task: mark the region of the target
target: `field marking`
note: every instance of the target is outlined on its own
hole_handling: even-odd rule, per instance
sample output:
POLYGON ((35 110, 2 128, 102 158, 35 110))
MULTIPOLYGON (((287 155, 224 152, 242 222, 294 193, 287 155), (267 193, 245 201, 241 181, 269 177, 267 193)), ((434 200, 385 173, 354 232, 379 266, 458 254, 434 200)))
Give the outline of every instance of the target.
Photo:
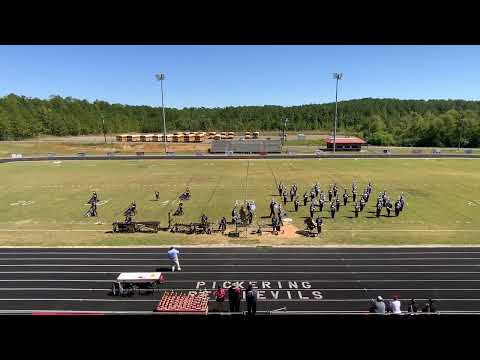
POLYGON ((0 232, 103 232, 110 231, 110 227, 109 229, 0 229, 0 232))
MULTIPOLYGON (((480 229, 439 229, 435 230, 431 229, 328 229, 322 231, 326 233, 329 232, 480 232, 480 229)), ((0 229, 0 232, 63 232, 76 232, 103 231, 107 231, 111 230, 110 228, 102 230, 82 229, 0 229)))

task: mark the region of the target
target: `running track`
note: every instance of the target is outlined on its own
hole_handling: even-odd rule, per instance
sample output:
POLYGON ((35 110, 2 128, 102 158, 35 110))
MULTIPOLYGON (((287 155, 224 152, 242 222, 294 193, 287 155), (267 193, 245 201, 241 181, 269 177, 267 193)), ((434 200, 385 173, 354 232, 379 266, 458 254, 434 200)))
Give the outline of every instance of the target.
MULTIPOLYGON (((313 311, 322 313, 367 311, 369 304, 367 297, 381 295, 387 299, 398 293, 402 301, 402 310, 406 310, 406 303, 411 297, 415 298, 421 307, 429 297, 438 300, 440 311, 469 312, 480 312, 480 248, 252 248, 180 248, 182 272, 170 272, 165 248, 40 248, 0 248, 0 313, 30 312, 47 310, 68 311, 94 311, 133 312, 152 311, 164 290, 194 291, 205 287, 210 290, 218 284, 228 286, 231 281, 239 281, 244 287, 250 281, 256 281, 259 297, 256 311, 272 311, 283 307, 290 311, 313 311), (141 295, 123 298, 110 296, 111 285, 120 272, 134 272, 164 270, 166 280, 160 293, 141 295)), ((243 301, 242 310, 246 307, 243 301)))

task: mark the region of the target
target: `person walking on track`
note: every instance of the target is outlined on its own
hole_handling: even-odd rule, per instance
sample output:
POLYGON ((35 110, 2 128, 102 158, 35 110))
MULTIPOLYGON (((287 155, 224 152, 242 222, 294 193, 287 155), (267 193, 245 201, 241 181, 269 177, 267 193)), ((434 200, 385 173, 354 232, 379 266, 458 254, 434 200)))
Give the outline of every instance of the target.
POLYGON ((181 271, 181 269, 179 261, 178 256, 180 253, 175 247, 170 247, 170 248, 167 253, 168 258, 169 258, 172 263, 171 270, 172 268, 172 272, 174 272, 176 266, 177 271, 181 271))

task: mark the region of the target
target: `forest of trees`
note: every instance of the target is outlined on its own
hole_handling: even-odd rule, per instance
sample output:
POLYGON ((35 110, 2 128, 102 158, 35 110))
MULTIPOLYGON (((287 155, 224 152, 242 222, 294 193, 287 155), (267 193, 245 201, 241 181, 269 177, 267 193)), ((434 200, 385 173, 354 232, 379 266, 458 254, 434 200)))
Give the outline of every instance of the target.
MULTIPOLYGON (((369 144, 380 145, 454 147, 480 147, 480 101, 446 100, 407 100, 367 98, 340 102, 338 129, 340 133, 357 135, 366 139, 369 144)), ((142 132, 163 132, 163 125, 161 108, 115 104, 99 101, 93 103, 68 97, 52 96, 47 100, 32 98, 11 94, 0 99, 0 140, 23 139, 39 135, 76 135, 101 134, 103 116, 107 133, 142 132)), ((208 131, 244 131, 281 130, 285 116, 289 119, 287 131, 321 130, 330 131, 333 126, 335 103, 285 107, 268 105, 215 108, 186 108, 180 109, 166 108, 167 129, 171 132, 175 130, 208 131)))

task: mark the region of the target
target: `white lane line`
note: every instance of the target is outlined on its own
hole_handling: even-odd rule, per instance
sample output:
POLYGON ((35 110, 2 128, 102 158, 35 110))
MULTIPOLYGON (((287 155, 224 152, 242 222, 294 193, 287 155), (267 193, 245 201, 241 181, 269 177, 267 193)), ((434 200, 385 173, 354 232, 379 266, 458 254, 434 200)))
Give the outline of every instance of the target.
MULTIPOLYGON (((164 316, 165 315, 159 312, 147 311, 104 311, 67 310, 35 309, 37 310, 0 310, 0 314, 26 314, 28 315, 32 313, 66 313, 98 314, 120 314, 131 315, 135 314, 154 315, 164 316)), ((281 315, 302 314, 314 315, 333 314, 339 315, 343 314, 364 315, 371 315, 376 316, 379 314, 373 314, 367 311, 345 310, 310 310, 288 311, 277 311, 274 310, 270 311, 257 311, 257 313, 269 313, 281 315)), ((414 315, 427 316, 431 315, 450 314, 455 315, 459 314, 474 315, 480 314, 480 311, 473 310, 471 311, 452 311, 448 310, 444 311, 443 310, 436 313, 425 313, 421 312, 413 313, 409 313, 405 311, 402 311, 402 315, 414 315)), ((225 312, 222 314, 231 314, 225 312)), ((212 314, 218 314, 217 312, 212 314)), ((396 316, 394 314, 390 315, 396 316)))
MULTIPOLYGON (((179 255, 183 258, 199 255, 248 255, 252 256, 263 255, 290 255, 288 256, 297 255, 322 255, 326 256, 333 255, 396 255, 423 254, 427 255, 446 254, 480 254, 478 251, 461 251, 457 252, 447 251, 428 251, 430 252, 415 251, 413 248, 412 251, 396 252, 325 252, 284 252, 232 252, 228 251, 222 252, 192 253, 186 253, 184 252, 179 255)), ((145 252, 140 253, 134 252, 120 252, 122 253, 114 252, 115 253, 107 252, 65 252, 61 251, 55 252, 0 252, 0 255, 128 255, 132 256, 139 255, 152 255, 159 254, 159 251, 145 252)), ((167 249, 160 249, 165 255, 167 249)))
MULTIPOLYGON (((193 274, 197 275, 204 274, 346 274, 350 275, 355 274, 480 274, 480 271, 406 271, 390 272, 384 271, 379 272, 359 271, 343 271, 339 272, 321 271, 313 271, 309 272, 301 271, 231 271, 217 271, 191 272, 181 271, 180 274, 193 274)), ((91 271, 87 272, 77 271, 0 271, 0 274, 58 274, 62 273, 75 274, 119 274, 121 271, 110 272, 106 271, 91 271)))
MULTIPOLYGON (((295 261, 387 261, 406 260, 410 261, 437 260, 480 260, 480 257, 446 257, 442 258, 438 257, 416 257, 408 258, 404 257, 384 258, 288 258, 290 257, 282 258, 262 258, 260 259, 246 258, 188 258, 181 257, 182 262, 189 261, 242 261, 246 260, 271 261, 278 261, 282 260, 295 261)), ((164 257, 160 258, 120 258, 84 257, 86 258, 78 257, 27 257, 25 258, 0 258, 0 261, 20 261, 35 260, 39 261, 64 260, 97 261, 166 261, 164 257)))
MULTIPOLYGON (((64 299, 50 298, 4 298, 6 299, 0 298, 0 301, 45 301, 59 301, 70 302, 74 301, 83 302, 153 302, 158 303, 160 299, 153 299, 149 300, 145 299, 82 299, 68 298, 64 299)), ((371 300, 366 298, 359 299, 260 299, 256 302, 358 302, 367 303, 371 300)), ((480 301, 480 299, 466 298, 450 298, 446 299, 440 298, 435 298, 436 301, 480 301)), ((416 298, 417 301, 421 301, 428 300, 428 298, 416 298)), ((405 301, 411 300, 410 298, 401 298, 398 300, 405 301)), ((209 302, 215 302, 216 300, 210 298, 209 302)))
MULTIPOLYGON (((17 287, 13 288, 0 288, 0 291, 73 291, 111 291, 111 288, 59 288, 55 287, 51 288, 24 288, 17 287)), ((376 291, 480 291, 480 288, 367 288, 367 290, 376 291)), ((264 291, 320 291, 324 292, 335 291, 364 291, 365 288, 293 288, 257 288, 257 290, 264 291)), ((174 291, 199 291, 205 288, 161 288, 155 291, 157 292, 174 291)), ((212 292, 217 289, 207 289, 207 291, 212 292)))
MULTIPOLYGON (((305 280, 291 279, 277 279, 273 280, 265 280, 270 282, 279 281, 295 281, 300 282, 305 281, 311 283, 359 283, 394 282, 454 282, 480 282, 480 279, 445 279, 437 280, 427 279, 423 280, 415 279, 394 279, 390 280, 380 279, 370 279, 348 280, 341 279, 337 280, 307 279, 305 280)), ((81 279, 0 279, 0 282, 84 282, 107 283, 111 283, 116 280, 112 278, 111 280, 81 279)), ((195 283, 199 281, 198 279, 186 280, 182 279, 178 280, 167 281, 167 284, 172 283, 195 283)), ((210 282, 216 281, 217 282, 231 281, 233 280, 221 279, 206 280, 210 282)))
MULTIPOLYGON (((345 264, 340 264, 188 264, 189 267, 479 267, 480 264, 345 264)), ((0 264, 0 267, 121 267, 151 267, 151 264, 0 264)), ((160 263, 155 266, 160 266, 169 267, 169 264, 160 264, 160 263)))

